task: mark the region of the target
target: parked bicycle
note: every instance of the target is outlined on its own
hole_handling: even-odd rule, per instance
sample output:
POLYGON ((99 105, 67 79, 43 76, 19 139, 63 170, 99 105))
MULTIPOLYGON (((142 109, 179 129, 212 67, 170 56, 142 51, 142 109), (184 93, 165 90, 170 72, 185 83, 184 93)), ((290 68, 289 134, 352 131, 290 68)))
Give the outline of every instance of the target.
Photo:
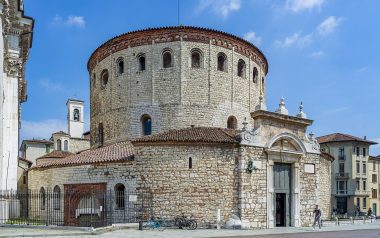
POLYGON ((153 215, 144 225, 143 223, 143 228, 148 229, 146 228, 151 229, 157 229, 161 230, 162 228, 162 222, 159 218, 155 218, 153 215))
POLYGON ((186 229, 195 230, 197 227, 197 222, 192 216, 189 218, 188 218, 183 214, 180 216, 175 217, 174 222, 175 226, 178 226, 180 230, 181 229, 186 228, 186 229))

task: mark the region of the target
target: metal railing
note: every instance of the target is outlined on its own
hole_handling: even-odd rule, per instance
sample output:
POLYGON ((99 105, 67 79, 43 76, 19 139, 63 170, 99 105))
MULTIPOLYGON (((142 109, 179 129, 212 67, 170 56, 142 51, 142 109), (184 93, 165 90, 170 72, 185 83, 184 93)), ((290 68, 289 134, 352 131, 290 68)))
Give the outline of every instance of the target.
POLYGON ((339 179, 349 179, 349 173, 341 172, 339 172, 335 174, 335 177, 339 179))
POLYGON ((147 219, 153 211, 151 206, 152 202, 152 197, 150 193, 138 191, 116 191, 112 190, 102 191, 90 191, 85 194, 80 195, 68 191, 63 193, 54 191, 29 191, 24 192, 6 191, 0 191, 0 224, 26 225, 65 226, 100 227, 118 223, 136 223, 147 219))

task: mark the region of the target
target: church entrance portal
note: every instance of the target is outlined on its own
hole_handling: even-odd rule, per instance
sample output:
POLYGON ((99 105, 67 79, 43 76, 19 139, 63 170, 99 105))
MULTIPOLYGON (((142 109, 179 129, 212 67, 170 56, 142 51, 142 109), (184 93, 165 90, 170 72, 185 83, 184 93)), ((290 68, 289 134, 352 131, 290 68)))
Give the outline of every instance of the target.
POLYGON ((291 226, 291 165, 282 163, 275 163, 273 168, 274 176, 274 189, 275 197, 274 195, 275 213, 275 227, 291 226))

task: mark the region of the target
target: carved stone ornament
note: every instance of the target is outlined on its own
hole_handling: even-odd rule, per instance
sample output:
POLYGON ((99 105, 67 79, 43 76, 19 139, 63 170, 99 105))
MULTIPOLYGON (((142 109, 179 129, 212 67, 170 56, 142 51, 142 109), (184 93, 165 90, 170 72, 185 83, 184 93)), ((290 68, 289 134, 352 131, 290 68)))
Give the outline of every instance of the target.
POLYGON ((309 145, 314 152, 318 152, 319 154, 320 150, 320 146, 316 138, 315 138, 313 133, 311 132, 309 136, 306 136, 308 145, 309 145))
POLYGON ((4 64, 5 72, 6 72, 8 76, 15 77, 21 77, 22 75, 23 66, 22 59, 20 58, 7 57, 4 62, 4 64))

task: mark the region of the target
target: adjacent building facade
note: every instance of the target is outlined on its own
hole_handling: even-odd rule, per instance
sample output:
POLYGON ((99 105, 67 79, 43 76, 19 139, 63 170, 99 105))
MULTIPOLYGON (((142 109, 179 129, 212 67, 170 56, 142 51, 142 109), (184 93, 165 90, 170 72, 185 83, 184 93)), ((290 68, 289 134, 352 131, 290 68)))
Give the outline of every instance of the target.
POLYGON ((1 13, 0 24, 1 31, 0 40, 0 93, 1 97, 0 104, 0 190, 17 190, 17 174, 18 158, 19 136, 21 109, 21 104, 27 100, 27 84, 25 78, 25 66, 29 53, 29 49, 32 44, 33 19, 24 15, 23 1, 19 0, 1 0, 0 4, 1 13))
MULTIPOLYGON (((318 137, 318 141, 321 146, 321 151, 328 153, 334 157, 335 159, 332 166, 331 184, 332 188, 332 204, 333 208, 337 209, 337 212, 343 214, 347 213, 352 215, 359 211, 362 212, 366 212, 373 205, 370 202, 372 190, 373 186, 378 187, 377 182, 372 182, 377 180, 377 175, 375 175, 374 180, 372 176, 374 170, 379 170, 372 166, 376 160, 370 159, 369 152, 370 146, 378 143, 350 135, 339 133, 318 137)), ((375 205, 374 210, 378 210, 377 205, 375 205)))

